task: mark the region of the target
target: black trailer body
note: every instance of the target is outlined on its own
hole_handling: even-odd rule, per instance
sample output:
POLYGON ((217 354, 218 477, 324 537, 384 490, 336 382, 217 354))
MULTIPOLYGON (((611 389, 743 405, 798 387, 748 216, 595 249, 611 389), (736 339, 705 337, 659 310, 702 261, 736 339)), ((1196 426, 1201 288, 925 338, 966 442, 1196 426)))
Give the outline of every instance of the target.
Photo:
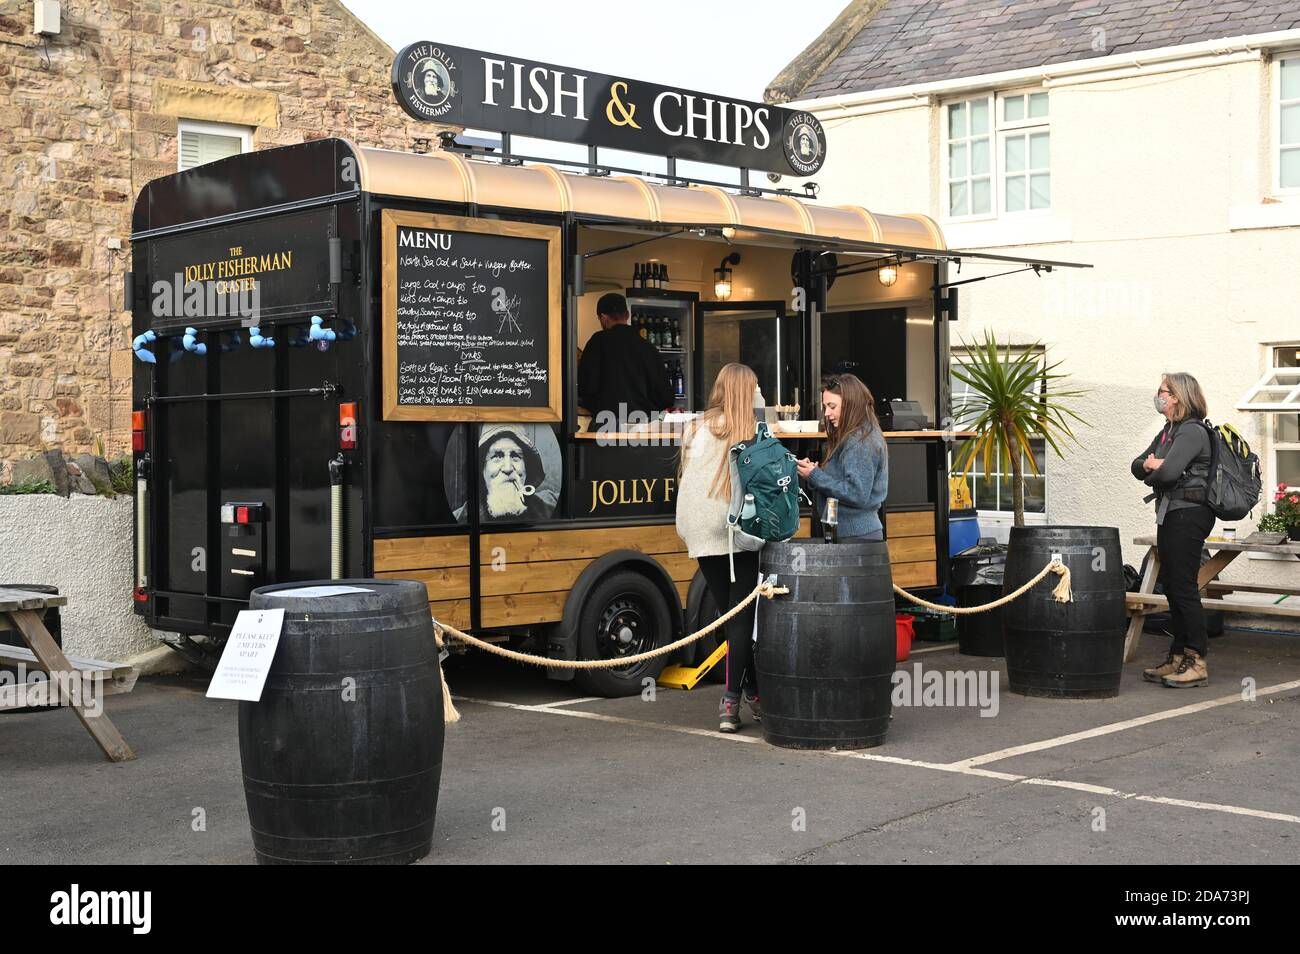
MULTIPOLYGON (((781 341, 803 350, 777 388, 814 404, 822 361, 817 352, 818 314, 834 309, 834 262, 895 260, 918 277, 916 302, 934 320, 923 367, 934 368, 927 397, 936 422, 947 420, 947 314, 943 288, 949 254, 930 223, 928 244, 856 240, 781 227, 797 199, 726 198, 719 189, 652 187, 665 219, 583 207, 583 189, 620 189, 623 196, 649 196, 650 185, 454 158, 455 171, 468 183, 457 201, 432 195, 427 180, 453 159, 362 150, 343 140, 327 139, 231 157, 151 182, 140 192, 133 219, 133 267, 126 290, 135 340, 133 423, 136 472, 136 610, 158 631, 181 634, 180 649, 218 648, 255 587, 298 580, 392 576, 425 581, 435 617, 458 627, 526 643, 553 658, 622 656, 669 641, 708 618, 702 583, 673 526, 677 447, 673 439, 594 440, 584 431, 575 393, 580 321, 599 261, 661 248, 706 278, 675 297, 682 317, 653 319, 685 328, 690 346, 666 365, 692 381, 686 403, 702 407, 704 319, 718 304, 697 304, 713 263, 734 244, 791 276, 752 296, 755 305, 777 305, 781 341), (385 325, 385 302, 399 294, 384 225, 424 218, 516 235, 554 234, 559 255, 554 361, 547 382, 559 381, 553 421, 540 400, 518 420, 438 409, 438 419, 403 419, 393 393, 394 340, 385 325), (498 435, 546 466, 525 512, 495 515, 484 498, 483 456, 498 435), (667 204, 706 193, 731 216, 673 220, 667 204), (520 179, 517 202, 482 202, 502 175, 520 179), (566 198, 547 207, 528 198, 539 183, 553 183, 566 198), (403 193, 392 187, 399 180, 417 184, 403 193)), ((947 575, 947 449, 952 435, 936 431, 906 434, 907 501, 892 518, 900 536, 895 578, 926 591, 939 592, 947 575)), ((588 688, 608 693, 637 691, 663 662, 593 675, 588 688)), ((676 661, 701 660, 715 645, 708 641, 676 661)))

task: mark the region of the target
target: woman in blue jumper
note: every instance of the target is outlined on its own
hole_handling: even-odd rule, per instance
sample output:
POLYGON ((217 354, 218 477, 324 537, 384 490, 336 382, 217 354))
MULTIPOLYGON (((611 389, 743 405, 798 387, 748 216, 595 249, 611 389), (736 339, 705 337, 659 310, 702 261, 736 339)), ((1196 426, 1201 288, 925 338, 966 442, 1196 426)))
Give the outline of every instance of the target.
POLYGON ((862 381, 852 374, 830 375, 823 380, 822 403, 825 429, 828 435, 826 460, 819 464, 805 458, 797 462, 799 476, 816 492, 818 513, 824 516, 825 499, 838 499, 839 540, 882 540, 884 532, 878 511, 886 498, 888 483, 888 452, 874 409, 874 398, 862 381))

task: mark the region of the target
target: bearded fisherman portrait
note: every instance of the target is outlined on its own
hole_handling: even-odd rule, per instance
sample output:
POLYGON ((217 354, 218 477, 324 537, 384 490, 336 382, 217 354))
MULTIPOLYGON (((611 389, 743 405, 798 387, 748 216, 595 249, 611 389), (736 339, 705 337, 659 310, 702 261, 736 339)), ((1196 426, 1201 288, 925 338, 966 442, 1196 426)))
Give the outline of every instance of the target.
MULTIPOLYGON (((546 476, 540 453, 521 425, 495 424, 481 428, 478 445, 479 503, 480 519, 500 521, 517 520, 526 522, 547 519, 553 512, 558 500, 553 490, 539 489, 546 476)), ((465 522, 468 506, 468 501, 453 513, 458 521, 465 522)))

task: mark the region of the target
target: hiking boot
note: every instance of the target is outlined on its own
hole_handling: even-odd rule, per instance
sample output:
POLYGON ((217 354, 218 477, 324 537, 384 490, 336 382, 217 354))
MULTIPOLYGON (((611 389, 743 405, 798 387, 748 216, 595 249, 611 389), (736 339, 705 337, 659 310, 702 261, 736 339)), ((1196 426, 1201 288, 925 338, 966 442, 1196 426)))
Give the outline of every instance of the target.
POLYGON ((1208 685, 1208 669, 1204 657, 1189 649, 1173 673, 1163 677, 1162 684, 1167 687, 1175 688, 1196 687, 1208 685))
POLYGON ((738 732, 741 726, 740 711, 740 699, 731 699, 724 695, 720 701, 719 710, 719 731, 725 733, 733 733, 738 732))
POLYGON ((745 694, 743 698, 745 704, 748 708, 755 723, 761 723, 761 708, 758 693, 751 695, 745 694))
POLYGON ((1158 683, 1166 676, 1175 672, 1184 658, 1183 654, 1170 652, 1163 664, 1143 670, 1142 676, 1145 681, 1158 683))

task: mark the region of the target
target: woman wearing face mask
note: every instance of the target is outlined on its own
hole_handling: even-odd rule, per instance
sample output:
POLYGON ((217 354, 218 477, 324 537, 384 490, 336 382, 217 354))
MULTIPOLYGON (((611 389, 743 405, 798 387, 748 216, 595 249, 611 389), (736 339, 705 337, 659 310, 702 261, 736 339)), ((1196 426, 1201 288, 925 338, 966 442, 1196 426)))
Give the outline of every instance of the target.
POLYGON ((1153 488, 1156 503, 1157 551, 1174 634, 1165 663, 1144 670, 1143 679, 1175 688, 1208 685, 1206 621, 1197 583, 1202 550, 1216 519, 1205 501, 1211 455, 1209 430, 1200 422, 1206 417, 1206 405, 1201 386, 1189 373, 1167 373, 1154 397, 1155 408, 1167 422, 1144 452, 1134 459, 1130 468, 1134 476, 1153 488))
POLYGON ((819 497, 818 510, 823 516, 826 498, 838 499, 839 540, 883 540, 883 528, 879 513, 888 490, 888 452, 874 409, 874 400, 869 390, 854 374, 829 375, 823 382, 822 404, 828 438, 826 458, 820 465, 805 457, 796 463, 800 477, 810 485, 819 497))

